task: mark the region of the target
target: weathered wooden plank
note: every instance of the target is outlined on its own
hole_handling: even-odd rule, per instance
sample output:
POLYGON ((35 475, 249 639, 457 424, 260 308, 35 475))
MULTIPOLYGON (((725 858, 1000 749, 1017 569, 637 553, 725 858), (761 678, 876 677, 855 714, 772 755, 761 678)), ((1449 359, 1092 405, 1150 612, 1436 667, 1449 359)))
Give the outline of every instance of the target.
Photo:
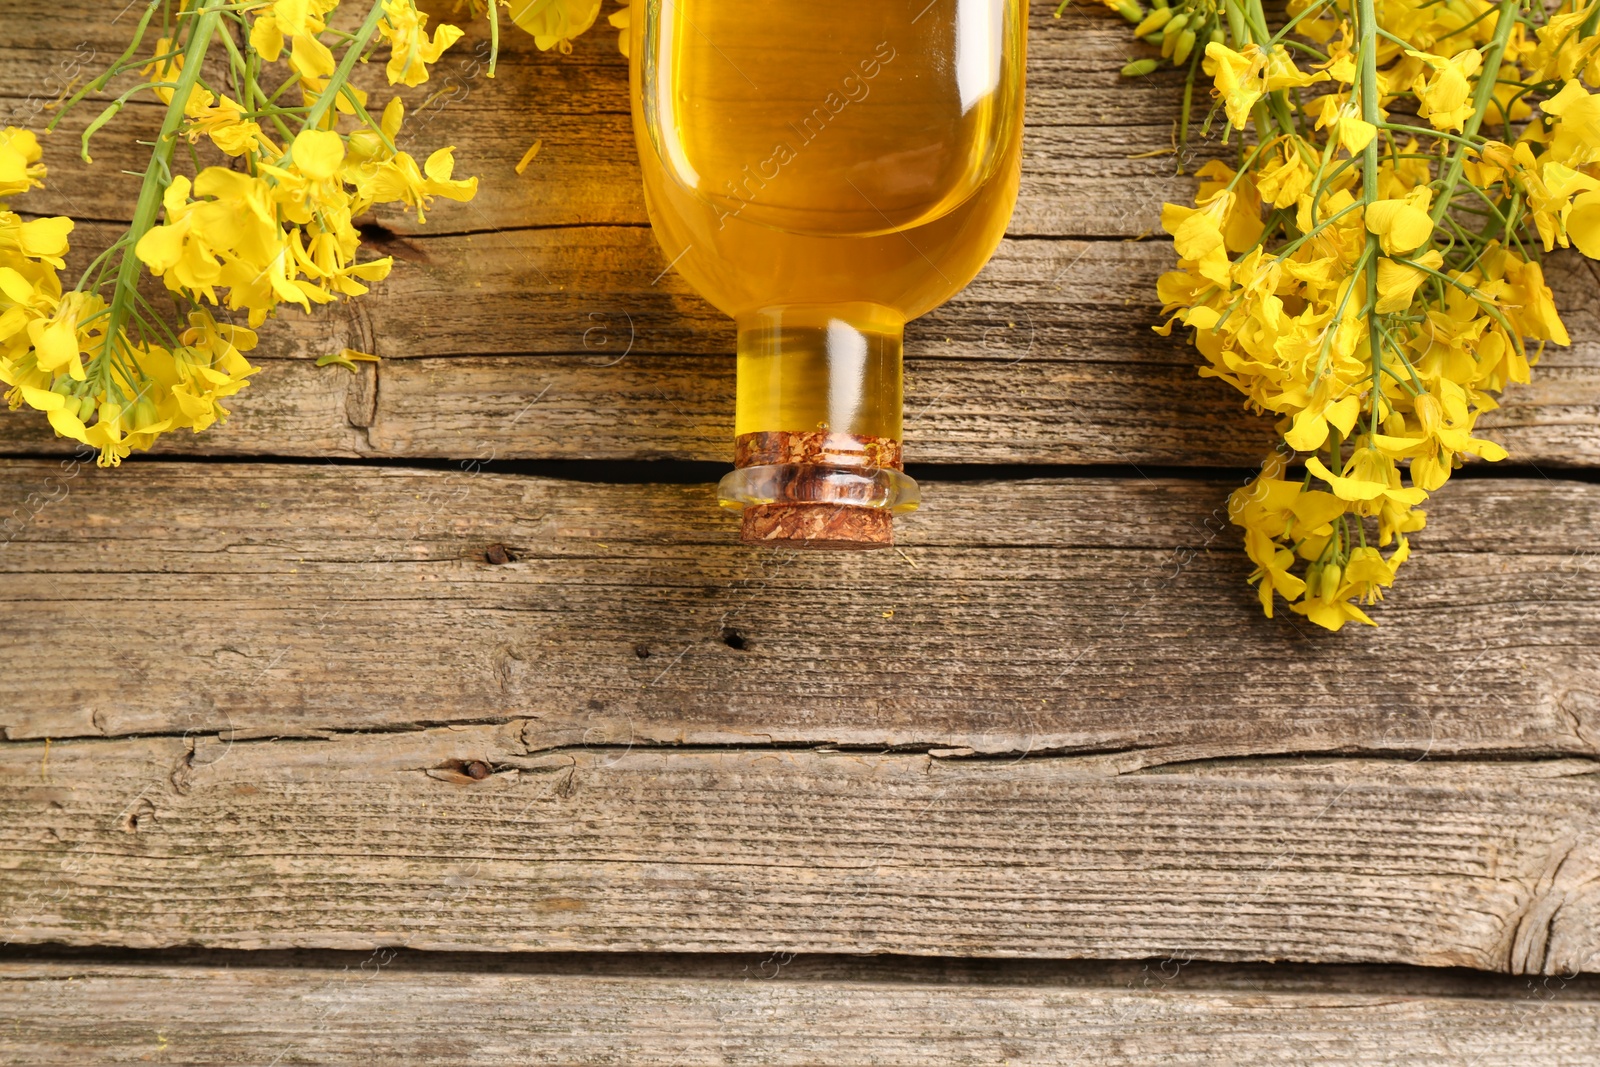
MULTIPOLYGON (((540 53, 515 29, 505 33, 498 77, 486 78, 487 33, 481 23, 441 61, 429 83, 401 92, 413 115, 405 135, 413 152, 453 142, 465 173, 478 173, 485 181, 477 202, 465 205, 439 203, 428 228, 441 233, 583 223, 645 222, 630 121, 626 63, 608 30, 579 39, 571 56, 540 53), (543 142, 540 154, 524 176, 512 167, 535 138, 543 142)), ((1058 21, 1044 5, 1034 5, 1023 195, 1012 229, 1021 234, 1130 236, 1158 229, 1160 201, 1190 195, 1193 179, 1177 176, 1174 157, 1160 153, 1172 145, 1183 79, 1172 72, 1130 82, 1117 71, 1136 50, 1125 23, 1102 9, 1076 9, 1058 21)), ((0 45, 0 123, 44 124, 48 106, 80 70, 89 78, 124 47, 128 25, 111 25, 103 6, 88 0, 72 0, 43 12, 9 4, 0 45)), ((29 210, 111 219, 128 217, 133 199, 121 170, 143 171, 132 132, 160 125, 155 107, 129 109, 110 133, 100 135, 94 168, 76 162, 77 135, 100 109, 91 103, 67 120, 51 147, 52 189, 28 197, 29 210)), ((415 218, 388 209, 379 217, 403 232, 417 229, 415 218)), ((373 69, 371 87, 381 100, 391 92, 373 69)), ((109 92, 133 85, 131 74, 109 92)))
POLYGON ((1595 754, 1600 743, 1600 579, 1593 551, 1600 486, 1545 480, 1460 480, 1441 494, 1402 584, 1378 611, 1384 630, 1327 636, 1293 616, 1261 619, 1222 503, 1231 485, 1167 480, 1064 479, 1017 482, 928 482, 925 510, 900 521, 900 550, 852 557, 755 552, 735 544, 736 519, 715 507, 708 486, 598 484, 480 470, 145 463, 57 482, 54 463, 8 461, 0 507, 24 527, 1 551, 0 726, 13 738, 230 731, 246 736, 521 719, 530 748, 587 743, 798 743, 969 747, 988 753, 1126 750, 1129 763, 1272 752, 1595 754), (515 562, 486 563, 492 544, 506 545, 515 562))
POLYGON ((947 760, 930 756, 782 750, 680 751, 598 747, 530 754, 519 722, 487 726, 256 742, 174 737, 0 744, 0 887, 12 941, 161 946, 657 951, 763 951, 1393 962, 1553 974, 1593 968, 1600 959, 1600 763, 1578 760, 1502 764, 1331 759, 1203 763, 1117 775, 1105 759, 947 760))
MULTIPOLYGON (((535 458, 680 458, 730 461, 734 327, 672 275, 648 231, 632 227, 595 227, 388 241, 385 249, 402 260, 392 277, 362 300, 305 316, 294 310, 267 326, 257 358, 267 368, 234 404, 230 423, 201 435, 170 435, 160 447, 170 453, 535 458), (349 346, 378 353, 388 361, 354 380, 341 368, 295 367, 290 363, 349 346)), ((945 307, 911 326, 908 336, 908 453, 914 461, 1247 465, 1271 448, 1271 420, 1246 414, 1234 390, 1196 377, 1194 353, 1181 341, 1152 334, 1154 281, 1170 264, 1170 247, 1157 243, 1008 240, 976 282, 945 307)), ((1600 308, 1593 299, 1594 267, 1573 256, 1556 258, 1551 274, 1577 343, 1547 351, 1533 386, 1511 388, 1504 407, 1484 421, 1521 462, 1555 466, 1600 463, 1600 308)), ((37 415, 0 415, 0 451, 68 451, 37 415)))
POLYGON ((1457 978, 1395 981, 1389 972, 1363 968, 1330 976, 1283 968, 1097 965, 1026 981, 1028 969, 1009 965, 998 979, 971 965, 814 966, 806 956, 739 957, 683 967, 648 961, 668 973, 615 974, 594 956, 566 964, 420 961, 411 953, 338 956, 341 964, 284 967, 230 954, 228 966, 36 961, 0 962, 0 1054, 10 1062, 44 1065, 165 1059, 197 1064, 267 1061, 348 1064, 710 1063, 1081 1064, 1364 1065, 1399 1062, 1422 1067, 1587 1067, 1600 1057, 1600 1008, 1589 980, 1557 978, 1501 989, 1457 978))

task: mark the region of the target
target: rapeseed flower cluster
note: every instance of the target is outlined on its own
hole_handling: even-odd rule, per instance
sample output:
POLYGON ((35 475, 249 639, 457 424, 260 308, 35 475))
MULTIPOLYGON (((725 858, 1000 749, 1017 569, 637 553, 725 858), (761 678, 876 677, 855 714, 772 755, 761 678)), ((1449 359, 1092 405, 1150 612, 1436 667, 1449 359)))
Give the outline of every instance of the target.
MULTIPOLYGON (((1565 0, 1553 13, 1527 0, 1291 0, 1288 25, 1272 33, 1257 0, 1198 0, 1168 8, 1167 27, 1185 12, 1207 32, 1203 48, 1169 50, 1166 57, 1210 78, 1217 118, 1243 137, 1235 163, 1207 162, 1192 205, 1165 204, 1162 223, 1174 240, 1178 264, 1157 286, 1168 317, 1159 331, 1184 327, 1205 361, 1200 372, 1235 387, 1251 409, 1277 416, 1284 446, 1229 502, 1231 520, 1242 528, 1262 609, 1271 617, 1276 600, 1328 630, 1373 621, 1364 609, 1383 599, 1426 519, 1421 506, 1467 458, 1503 460, 1506 450, 1476 433, 1475 424, 1509 383, 1526 383, 1544 345, 1570 343, 1539 256, 1561 247, 1600 259, 1600 2, 1565 0)), ((1136 8, 1122 13, 1149 33, 1153 17, 1136 8)))
POLYGON ((366 93, 350 82, 355 66, 385 48, 388 84, 414 86, 429 79, 428 67, 462 35, 454 25, 430 28, 412 0, 374 0, 354 34, 328 30, 340 0, 272 0, 243 4, 212 0, 155 0, 147 4, 127 52, 67 106, 133 68, 149 79, 111 103, 84 135, 83 157, 88 160, 89 140, 135 92, 150 92, 167 107, 129 229, 96 258, 71 290, 61 280, 72 219, 49 218, 23 222, 6 204, 46 178, 38 139, 27 130, 0 130, 0 374, 10 406, 42 410, 57 433, 98 448, 102 465, 113 465, 172 429, 203 430, 228 416, 222 401, 247 386, 257 329, 284 304, 311 307, 363 294, 392 269, 390 258, 363 259, 356 219, 378 204, 404 204, 422 219, 434 196, 466 201, 476 193, 476 178, 456 179, 452 149, 440 148, 421 162, 395 147, 405 112, 397 97, 373 117, 366 93), (137 288, 144 271, 162 280, 178 310, 178 322, 157 310, 137 288), (218 164, 197 167, 192 177, 172 170, 179 144, 214 153, 218 164), (223 310, 246 320, 242 327, 218 318, 223 310), (143 45, 155 25, 163 27, 152 46, 143 45), (220 55, 221 78, 206 67, 220 55))

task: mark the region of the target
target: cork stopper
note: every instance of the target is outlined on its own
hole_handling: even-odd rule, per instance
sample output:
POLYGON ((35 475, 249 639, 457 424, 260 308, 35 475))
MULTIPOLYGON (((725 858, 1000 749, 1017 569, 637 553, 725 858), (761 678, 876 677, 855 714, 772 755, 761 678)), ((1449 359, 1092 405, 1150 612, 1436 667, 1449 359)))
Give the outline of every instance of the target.
POLYGON ((893 495, 902 483, 915 488, 904 476, 900 442, 886 438, 821 430, 815 431, 768 431, 744 434, 736 439, 736 471, 752 475, 762 472, 769 495, 744 506, 740 539, 747 544, 818 550, 863 550, 893 546, 892 513, 901 502, 893 495))
POLYGON ((823 503, 755 505, 745 509, 742 516, 741 539, 745 544, 778 546, 797 549, 851 551, 891 547, 893 543, 892 515, 888 511, 874 508, 823 503))

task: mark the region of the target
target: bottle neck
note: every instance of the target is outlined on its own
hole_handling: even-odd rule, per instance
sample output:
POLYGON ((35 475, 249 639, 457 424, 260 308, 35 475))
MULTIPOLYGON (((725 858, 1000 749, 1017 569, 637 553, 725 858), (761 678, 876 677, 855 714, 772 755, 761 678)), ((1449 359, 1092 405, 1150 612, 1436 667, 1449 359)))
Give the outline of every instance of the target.
POLYGON ((891 516, 917 507, 917 484, 902 473, 903 321, 890 309, 862 303, 831 308, 778 308, 739 318, 735 471, 723 480, 718 496, 726 506, 744 509, 743 538, 750 542, 824 548, 864 548, 892 544, 891 516))
POLYGON ((738 320, 736 437, 759 433, 830 433, 899 443, 903 436, 903 321, 891 310, 870 303, 829 308, 772 308, 738 320))

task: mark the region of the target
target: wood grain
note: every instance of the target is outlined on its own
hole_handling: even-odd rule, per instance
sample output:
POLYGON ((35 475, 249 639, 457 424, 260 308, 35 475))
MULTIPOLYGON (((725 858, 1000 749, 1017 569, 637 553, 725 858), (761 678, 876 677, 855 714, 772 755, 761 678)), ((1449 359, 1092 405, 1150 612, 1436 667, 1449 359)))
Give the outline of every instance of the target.
POLYGON ((782 750, 667 751, 605 747, 531 753, 517 723, 303 740, 223 741, 207 737, 9 743, 0 748, 0 889, 13 942, 161 946, 653 951, 763 951, 1393 962, 1567 975, 1600 965, 1600 762, 1577 760, 1508 764, 1331 759, 1205 763, 1119 774, 1106 759, 957 760, 924 755, 782 750))
POLYGON ((760 743, 967 747, 983 752, 1122 751, 1129 764, 1246 753, 1368 751, 1404 754, 1600 755, 1600 565, 1592 554, 1600 485, 1544 480, 1459 480, 1439 495, 1403 583, 1376 612, 1384 629, 1328 636, 1293 616, 1264 620, 1244 579, 1249 569, 1222 509, 1229 483, 1091 478, 925 483, 925 509, 899 522, 901 548, 852 559, 752 551, 736 544, 737 518, 716 508, 708 485, 614 485, 456 465, 444 470, 307 465, 140 463, 67 477, 51 462, 6 461, 0 505, 19 531, 1 550, 0 727, 15 738, 232 731, 237 737, 521 719, 527 745, 760 743), (116 645, 61 658, 101 633, 116 645), (514 561, 487 562, 496 544, 514 561))
POLYGON ((176 1060, 191 1064, 267 1062, 451 1064, 610 1063, 648 1064, 763 1063, 1218 1065, 1249 1067, 1295 1063, 1328 1067, 1396 1062, 1423 1067, 1586 1067, 1600 1057, 1600 1004, 1584 979, 1549 978, 1499 989, 1456 978, 1422 979, 1363 968, 1310 974, 1286 968, 1221 968, 1173 963, 1030 973, 1030 967, 815 964, 806 956, 733 957, 630 974, 585 961, 590 974, 538 960, 498 964, 481 956, 452 965, 383 950, 314 965, 266 965, 249 956, 188 966, 88 961, 0 962, 0 1054, 9 1062, 41 1065, 176 1060))

